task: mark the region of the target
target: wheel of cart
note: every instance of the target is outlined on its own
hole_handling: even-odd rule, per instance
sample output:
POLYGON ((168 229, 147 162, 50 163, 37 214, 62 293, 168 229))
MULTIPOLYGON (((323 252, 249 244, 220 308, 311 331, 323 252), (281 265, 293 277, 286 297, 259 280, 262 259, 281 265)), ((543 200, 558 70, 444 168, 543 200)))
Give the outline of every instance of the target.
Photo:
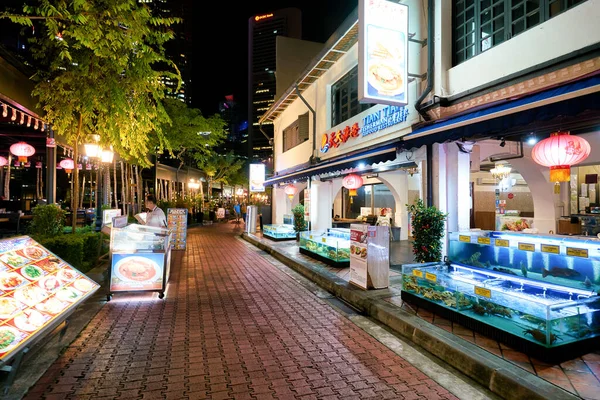
POLYGON ((163 299, 164 297, 164 292, 160 292, 158 296, 160 298, 158 299, 163 299))
POLYGON ((112 298, 112 294, 110 293, 109 292, 106 296, 106 298, 107 302, 111 300, 112 298))

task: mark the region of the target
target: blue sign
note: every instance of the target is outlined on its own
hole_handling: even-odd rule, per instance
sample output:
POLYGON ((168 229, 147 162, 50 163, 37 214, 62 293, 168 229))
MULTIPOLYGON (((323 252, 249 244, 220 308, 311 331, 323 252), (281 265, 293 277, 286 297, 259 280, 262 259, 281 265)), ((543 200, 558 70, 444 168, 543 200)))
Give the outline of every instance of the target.
POLYGON ((361 131, 363 137, 368 135, 398 124, 407 121, 409 113, 408 107, 404 106, 388 106, 384 108, 366 116, 363 119, 363 124, 361 131))

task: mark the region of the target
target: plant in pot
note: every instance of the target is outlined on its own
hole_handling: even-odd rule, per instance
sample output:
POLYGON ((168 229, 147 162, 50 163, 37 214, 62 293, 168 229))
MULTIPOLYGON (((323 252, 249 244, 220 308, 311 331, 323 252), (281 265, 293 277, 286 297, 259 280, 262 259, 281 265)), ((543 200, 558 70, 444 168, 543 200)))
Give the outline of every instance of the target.
POLYGON ((437 262, 441 261, 442 255, 442 240, 444 236, 445 227, 444 223, 448 214, 444 213, 433 206, 426 207, 421 199, 417 199, 413 205, 407 205, 408 212, 412 214, 411 219, 413 243, 413 252, 416 262, 422 263, 429 262, 437 262))
POLYGON ((297 204, 292 210, 294 226, 294 230, 296 233, 296 239, 298 242, 300 232, 305 231, 307 228, 306 222, 304 218, 304 206, 301 204, 297 204))

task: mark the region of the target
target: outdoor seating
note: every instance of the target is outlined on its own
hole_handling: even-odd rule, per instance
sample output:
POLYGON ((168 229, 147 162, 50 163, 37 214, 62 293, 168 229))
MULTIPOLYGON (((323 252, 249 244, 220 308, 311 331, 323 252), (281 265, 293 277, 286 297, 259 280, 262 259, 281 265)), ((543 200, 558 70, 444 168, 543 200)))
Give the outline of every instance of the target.
POLYGON ((16 212, 9 213, 0 213, 0 237, 5 237, 17 235, 20 233, 20 221, 21 217, 20 213, 16 212))

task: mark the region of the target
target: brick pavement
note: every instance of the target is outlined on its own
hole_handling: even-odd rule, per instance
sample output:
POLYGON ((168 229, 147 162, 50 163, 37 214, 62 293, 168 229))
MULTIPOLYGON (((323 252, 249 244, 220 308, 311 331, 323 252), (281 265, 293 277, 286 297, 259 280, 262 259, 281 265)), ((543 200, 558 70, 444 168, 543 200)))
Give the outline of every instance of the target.
POLYGON ((26 399, 360 399, 452 399, 456 397, 365 332, 266 260, 263 254, 250 248, 233 235, 240 230, 229 224, 188 230, 188 251, 175 257, 166 299, 158 300, 155 295, 117 294, 98 314, 28 393, 26 399))

